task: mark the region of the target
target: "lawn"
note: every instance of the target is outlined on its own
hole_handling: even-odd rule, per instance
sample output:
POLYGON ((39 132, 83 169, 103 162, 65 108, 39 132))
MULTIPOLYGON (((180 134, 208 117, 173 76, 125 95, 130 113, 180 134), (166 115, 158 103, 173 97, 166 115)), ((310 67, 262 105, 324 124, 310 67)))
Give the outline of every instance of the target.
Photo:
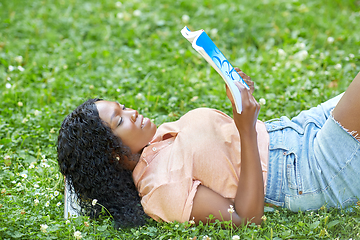
POLYGON ((209 0, 128 0, 121 2, 106 0, 5 0, 0 3, 0 239, 97 239, 238 239, 289 239, 299 238, 316 239, 321 238, 360 239, 360 207, 343 210, 323 208, 319 211, 294 213, 280 208, 267 208, 262 226, 252 225, 238 229, 229 226, 221 230, 219 223, 195 226, 188 223, 159 223, 152 221, 139 228, 114 230, 111 218, 92 220, 85 217, 72 218, 68 222, 63 218, 64 204, 64 181, 58 170, 56 155, 56 144, 59 127, 65 116, 86 99, 94 97, 116 100, 154 120, 156 124, 175 120, 188 111, 198 107, 212 107, 231 115, 231 105, 226 97, 224 83, 215 71, 193 50, 188 42, 181 36, 180 31, 185 25, 193 30, 204 29, 233 64, 251 76, 255 83, 254 97, 262 102, 259 120, 267 120, 284 115, 291 117, 344 91, 360 69, 360 1, 350 0, 225 0, 221 1, 209 0))

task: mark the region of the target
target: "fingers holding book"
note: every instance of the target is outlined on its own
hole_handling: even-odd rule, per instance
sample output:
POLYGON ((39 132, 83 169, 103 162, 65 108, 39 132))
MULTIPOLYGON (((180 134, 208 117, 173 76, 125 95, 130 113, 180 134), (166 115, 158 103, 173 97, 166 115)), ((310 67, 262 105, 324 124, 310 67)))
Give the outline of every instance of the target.
POLYGON ((250 92, 253 93, 254 91, 254 83, 251 79, 251 77, 246 74, 241 70, 237 67, 234 68, 235 70, 248 85, 250 89, 250 92))
POLYGON ((241 84, 239 82, 235 82, 235 84, 241 93, 243 110, 241 114, 238 114, 233 103, 233 117, 238 130, 239 130, 240 135, 243 133, 248 133, 255 129, 255 127, 257 119, 260 109, 260 105, 252 95, 251 91, 246 88, 241 84))

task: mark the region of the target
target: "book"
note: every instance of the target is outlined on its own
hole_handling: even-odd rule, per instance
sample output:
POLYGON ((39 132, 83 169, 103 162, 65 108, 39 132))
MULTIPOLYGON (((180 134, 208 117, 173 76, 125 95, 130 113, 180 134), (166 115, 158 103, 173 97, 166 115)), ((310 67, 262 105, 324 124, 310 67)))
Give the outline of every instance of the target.
POLYGON ((68 180, 64 177, 65 188, 64 193, 64 218, 67 219, 72 218, 70 217, 75 217, 79 216, 78 211, 80 211, 80 207, 77 202, 76 200, 76 196, 74 192, 70 190, 70 186, 68 180))
POLYGON ((227 85, 233 97, 235 103, 236 109, 239 114, 242 112, 242 104, 241 95, 240 91, 235 84, 234 81, 237 81, 244 85, 248 89, 250 88, 238 73, 210 38, 204 30, 190 31, 186 26, 181 30, 181 34, 191 43, 193 48, 216 70, 223 79, 227 85))

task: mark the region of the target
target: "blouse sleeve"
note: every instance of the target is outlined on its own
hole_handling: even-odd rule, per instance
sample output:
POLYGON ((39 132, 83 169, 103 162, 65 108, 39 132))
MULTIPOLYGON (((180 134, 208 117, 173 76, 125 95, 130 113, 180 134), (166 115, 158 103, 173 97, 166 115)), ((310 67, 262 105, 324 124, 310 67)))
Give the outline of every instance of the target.
POLYGON ((146 214, 158 221, 162 220, 168 222, 175 221, 182 222, 189 221, 190 215, 192 210, 193 202, 194 197, 197 191, 197 187, 200 185, 200 181, 196 180, 192 180, 190 185, 188 181, 184 180, 183 182, 174 182, 162 185, 155 189, 150 193, 143 197, 141 201, 143 207, 146 214))

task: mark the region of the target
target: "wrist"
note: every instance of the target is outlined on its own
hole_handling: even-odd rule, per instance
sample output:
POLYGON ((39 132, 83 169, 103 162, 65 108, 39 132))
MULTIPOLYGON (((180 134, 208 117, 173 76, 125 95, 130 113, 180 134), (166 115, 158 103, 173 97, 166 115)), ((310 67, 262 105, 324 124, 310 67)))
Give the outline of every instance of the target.
POLYGON ((250 127, 246 127, 248 128, 241 127, 237 127, 239 133, 241 137, 247 137, 252 138, 257 137, 257 134, 256 127, 254 126, 250 127))

